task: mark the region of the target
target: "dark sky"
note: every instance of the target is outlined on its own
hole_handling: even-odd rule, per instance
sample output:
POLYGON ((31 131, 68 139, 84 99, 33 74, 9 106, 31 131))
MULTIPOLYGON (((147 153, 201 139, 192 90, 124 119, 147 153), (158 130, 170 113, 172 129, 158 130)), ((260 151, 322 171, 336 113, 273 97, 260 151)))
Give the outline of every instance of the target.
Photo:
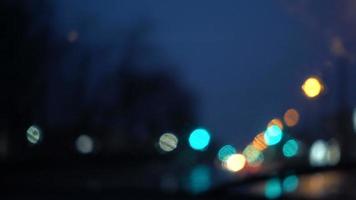
MULTIPOLYGON (((307 75, 323 73, 322 65, 328 60, 326 41, 316 31, 311 29, 277 1, 224 1, 202 0, 190 1, 186 0, 176 1, 158 0, 152 1, 134 0, 118 1, 114 0, 98 1, 61 0, 52 2, 55 13, 50 19, 56 38, 66 38, 68 33, 74 29, 79 35, 79 47, 67 53, 67 57, 60 64, 67 75, 76 70, 77 58, 85 51, 95 52, 94 62, 91 67, 91 76, 88 81, 89 86, 88 93, 90 97, 93 90, 107 75, 116 71, 115 65, 123 51, 122 44, 126 43, 121 31, 134 27, 143 20, 152 25, 144 41, 160 49, 161 57, 155 58, 173 63, 172 68, 167 70, 178 74, 181 83, 192 89, 199 100, 198 108, 200 123, 212 131, 214 137, 222 143, 230 143, 242 149, 258 132, 263 130, 268 122, 274 117, 281 117, 286 109, 294 107, 300 110, 302 119, 305 115, 314 116, 308 110, 311 106, 300 93, 300 84, 307 75)), ((151 67, 143 66, 142 70, 157 70, 151 67)))

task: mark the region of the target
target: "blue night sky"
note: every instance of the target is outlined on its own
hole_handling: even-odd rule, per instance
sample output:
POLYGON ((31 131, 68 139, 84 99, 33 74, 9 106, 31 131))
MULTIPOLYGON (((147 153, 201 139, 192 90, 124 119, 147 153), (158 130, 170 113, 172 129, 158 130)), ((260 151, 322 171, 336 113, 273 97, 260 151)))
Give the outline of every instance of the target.
MULTIPOLYGON (((152 28, 145 37, 145 42, 158 48, 160 53, 154 60, 162 59, 173 64, 167 71, 178 74, 179 82, 192 90, 198 99, 199 122, 213 132, 213 137, 223 143, 230 143, 240 148, 247 144, 256 134, 264 129, 269 120, 275 117, 281 117, 287 108, 294 107, 300 110, 302 118, 307 115, 313 116, 313 110, 306 114, 310 106, 300 92, 300 84, 306 76, 315 73, 321 73, 320 67, 328 58, 327 45, 317 32, 310 29, 295 16, 291 15, 278 1, 238 1, 234 0, 220 1, 205 0, 187 1, 169 1, 165 0, 143 1, 134 0, 120 1, 113 0, 97 1, 62 0, 52 2, 55 14, 50 18, 55 38, 66 38, 69 31, 75 30, 79 33, 78 46, 67 53, 66 57, 60 64, 66 77, 75 70, 79 58, 86 52, 94 54, 88 86, 87 94, 90 98, 95 89, 107 75, 116 71, 115 63, 121 59, 118 55, 122 54, 125 41, 122 30, 128 30, 143 20, 148 21, 152 28)), ((143 69, 148 71, 157 69, 143 65, 143 69)), ((334 105, 331 99, 329 105, 334 105)))

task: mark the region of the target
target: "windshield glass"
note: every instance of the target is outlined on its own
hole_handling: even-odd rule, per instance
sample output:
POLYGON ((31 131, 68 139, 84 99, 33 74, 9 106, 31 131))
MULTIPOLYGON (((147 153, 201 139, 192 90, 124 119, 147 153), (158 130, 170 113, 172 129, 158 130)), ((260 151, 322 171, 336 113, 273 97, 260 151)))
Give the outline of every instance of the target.
POLYGON ((328 183, 342 182, 347 175, 334 172, 321 175, 308 169, 325 168, 352 163, 356 157, 353 146, 356 139, 356 71, 355 67, 356 41, 356 4, 354 0, 278 1, 139 1, 133 0, 113 1, 78 1, 66 0, 44 1, 6 0, 0 3, 2 32, 0 47, 1 82, 0 159, 3 166, 8 167, 2 173, 2 184, 11 187, 34 185, 34 178, 41 187, 58 188, 84 187, 94 191, 100 188, 142 188, 170 193, 202 194, 232 182, 249 180, 255 177, 266 177, 252 187, 243 186, 234 189, 245 194, 253 193, 268 198, 277 198, 283 195, 299 195, 319 197, 330 192, 328 183), (311 173, 310 177, 301 177, 305 173, 311 173))

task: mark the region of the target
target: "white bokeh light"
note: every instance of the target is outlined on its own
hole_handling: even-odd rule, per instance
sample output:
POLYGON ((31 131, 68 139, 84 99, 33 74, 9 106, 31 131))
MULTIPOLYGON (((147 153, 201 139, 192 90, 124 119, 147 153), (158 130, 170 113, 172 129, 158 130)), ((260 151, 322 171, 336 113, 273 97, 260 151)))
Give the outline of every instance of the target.
POLYGON ((338 142, 334 140, 332 140, 329 144, 327 154, 327 163, 330 165, 337 165, 339 162, 341 157, 341 153, 340 146, 338 142))
POLYGON ((78 137, 76 141, 76 148, 79 152, 83 154, 87 154, 92 153, 94 148, 94 144, 93 140, 90 136, 86 135, 82 135, 78 137))
POLYGON ((310 149, 309 160, 311 165, 314 166, 322 166, 326 165, 327 159, 328 150, 328 146, 326 142, 322 140, 318 140, 314 142, 310 149))

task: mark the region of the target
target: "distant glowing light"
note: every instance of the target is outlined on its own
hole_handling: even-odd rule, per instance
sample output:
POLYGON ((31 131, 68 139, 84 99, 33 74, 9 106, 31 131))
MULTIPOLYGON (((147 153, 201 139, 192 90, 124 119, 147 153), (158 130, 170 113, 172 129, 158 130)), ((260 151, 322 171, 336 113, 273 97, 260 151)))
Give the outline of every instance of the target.
POLYGON ((246 159, 244 155, 240 154, 234 154, 230 156, 229 156, 226 161, 225 166, 228 170, 233 172, 237 172, 243 169, 246 163, 246 159))
POLYGON ((282 130, 276 125, 271 125, 273 126, 268 127, 264 134, 264 138, 266 142, 266 144, 270 146, 278 144, 281 141, 283 134, 282 130))
POLYGON ((253 146, 258 150, 262 151, 266 149, 267 147, 267 145, 264 138, 264 133, 259 133, 254 139, 252 143, 253 146))
POLYGON ((291 175, 287 177, 283 180, 282 187, 283 185, 283 191, 288 192, 293 192, 297 189, 299 182, 298 177, 294 175, 291 175))
POLYGON ((218 152, 218 159, 221 161, 226 161, 228 157, 236 153, 236 149, 232 146, 230 145, 226 145, 222 147, 218 152))
POLYGON ((188 180, 188 188, 191 192, 196 193, 200 193, 205 191, 209 189, 211 185, 211 171, 209 167, 204 165, 199 165, 192 170, 188 180))
POLYGON ((323 92, 324 87, 320 80, 316 77, 309 77, 304 83, 302 86, 302 89, 306 96, 310 98, 314 98, 321 94, 322 90, 323 92))
POLYGON ((206 149, 210 142, 210 135, 208 131, 200 128, 201 129, 196 129, 190 134, 189 139, 189 143, 191 147, 195 150, 197 150, 202 151, 206 149))
POLYGON ((332 39, 331 37, 330 45, 330 49, 331 53, 332 53, 336 56, 343 56, 347 55, 348 52, 347 51, 344 45, 344 43, 340 37, 336 36, 335 35, 332 39))
POLYGON ((326 164, 327 154, 328 150, 328 146, 327 143, 322 140, 318 140, 312 144, 309 155, 309 159, 310 163, 312 166, 322 166, 326 164))
POLYGON ((177 148, 178 143, 178 139, 174 134, 170 133, 164 133, 159 139, 159 146, 162 150, 166 152, 170 152, 177 148))
POLYGON ((295 109, 289 109, 285 112, 284 116, 284 120, 286 125, 290 127, 292 127, 296 125, 299 121, 300 116, 299 115, 298 111, 295 109))
POLYGON ((76 141, 76 147, 79 152, 83 154, 88 154, 93 152, 94 147, 94 143, 91 137, 87 135, 82 135, 78 137, 76 141))
POLYGON ((243 154, 245 156, 247 163, 254 166, 254 165, 258 165, 262 163, 264 158, 262 152, 254 147, 253 145, 249 145, 244 149, 243 154))
POLYGON ((339 163, 341 156, 340 147, 337 141, 331 141, 328 147, 326 158, 328 164, 331 165, 335 165, 339 163))
POLYGON ((273 126, 274 125, 278 126, 282 131, 284 127, 282 121, 280 119, 276 118, 275 118, 273 119, 269 122, 267 127, 273 126))
POLYGON ((32 144, 36 144, 40 141, 41 137, 42 134, 40 129, 36 126, 31 126, 27 129, 26 133, 26 137, 29 143, 30 142, 32 144))
POLYGON ((283 155, 286 157, 293 157, 297 155, 299 150, 299 145, 297 141, 293 139, 289 140, 283 145, 283 155))
POLYGON ((72 30, 72 31, 69 32, 67 36, 68 41, 72 43, 76 41, 77 41, 79 35, 77 31, 72 30))
POLYGON ((265 189, 265 194, 266 198, 270 199, 274 199, 279 198, 282 194, 282 188, 280 180, 276 178, 273 178, 266 182, 265 189))

